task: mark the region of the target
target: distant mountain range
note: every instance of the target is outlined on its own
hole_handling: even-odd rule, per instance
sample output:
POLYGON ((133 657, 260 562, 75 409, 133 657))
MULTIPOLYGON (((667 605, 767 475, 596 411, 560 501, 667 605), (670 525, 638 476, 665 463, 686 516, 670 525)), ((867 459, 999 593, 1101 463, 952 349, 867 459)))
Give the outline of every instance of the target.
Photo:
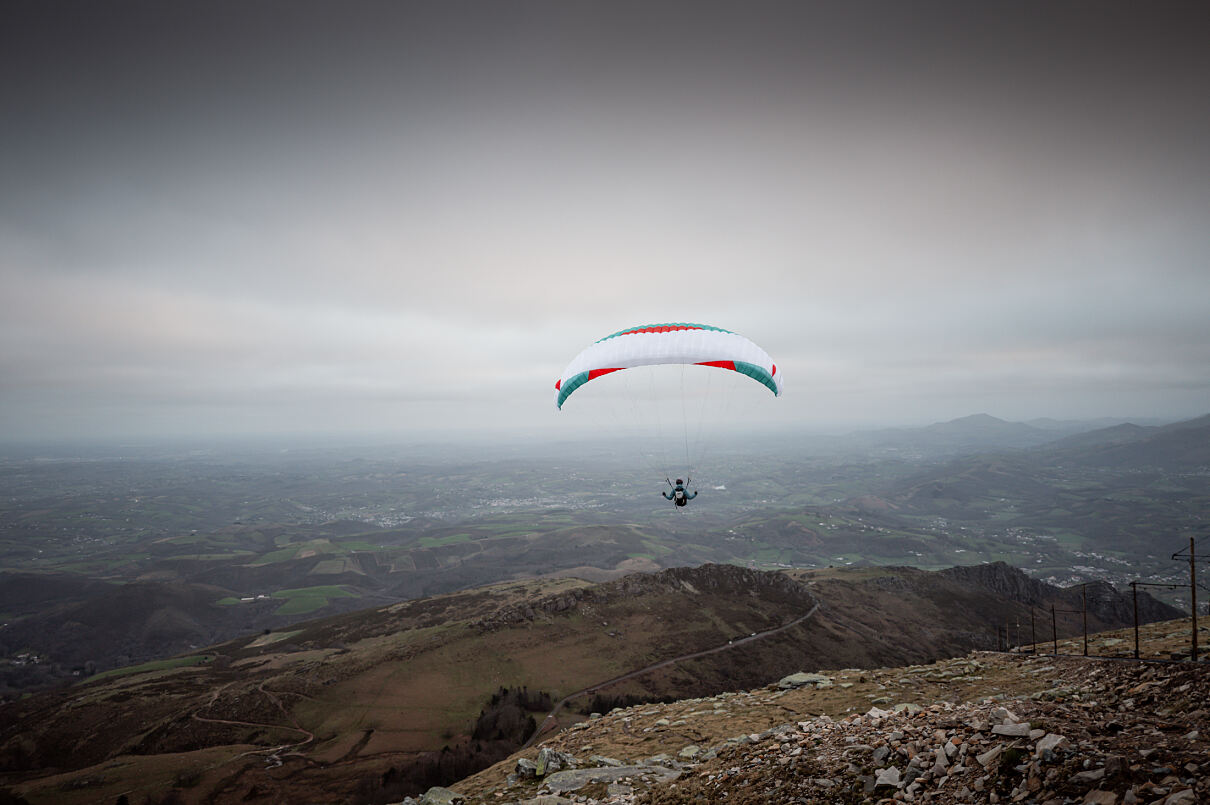
POLYGON ((1014 450, 1035 447, 1067 438, 1121 428, 1146 432, 1163 429, 1158 427, 1134 424, 1121 420, 1063 421, 1051 419, 1036 419, 1029 422, 1010 422, 984 413, 980 413, 919 428, 894 428, 852 433, 842 438, 845 442, 870 448, 921 452, 927 454, 957 454, 991 450, 1014 450))
POLYGON ((875 498, 883 507, 903 515, 942 517, 999 531, 1022 528, 1025 533, 1067 535, 1078 540, 1083 551, 1111 550, 1138 555, 1152 552, 1147 545, 1177 546, 1204 523, 1205 506, 1210 500, 1210 420, 1209 416, 1163 426, 1119 425, 1074 435, 1029 448, 956 455, 886 484, 875 498))
POLYGON ((1210 414, 1198 418, 1157 427, 1150 427, 1127 424, 1097 430, 1065 438, 1047 445, 1049 452, 1056 458, 1080 463, 1089 466, 1118 467, 1159 467, 1171 470, 1210 466, 1210 414))

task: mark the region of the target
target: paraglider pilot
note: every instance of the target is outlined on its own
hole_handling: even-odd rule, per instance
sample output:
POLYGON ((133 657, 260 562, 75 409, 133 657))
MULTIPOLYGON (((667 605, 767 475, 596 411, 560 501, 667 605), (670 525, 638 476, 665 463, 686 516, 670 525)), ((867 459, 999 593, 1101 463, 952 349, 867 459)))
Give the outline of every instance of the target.
POLYGON ((697 496, 698 493, 696 489, 690 494, 686 492, 683 480, 678 478, 671 492, 662 492, 662 494, 667 500, 674 501, 676 506, 685 506, 689 500, 691 500, 697 496))

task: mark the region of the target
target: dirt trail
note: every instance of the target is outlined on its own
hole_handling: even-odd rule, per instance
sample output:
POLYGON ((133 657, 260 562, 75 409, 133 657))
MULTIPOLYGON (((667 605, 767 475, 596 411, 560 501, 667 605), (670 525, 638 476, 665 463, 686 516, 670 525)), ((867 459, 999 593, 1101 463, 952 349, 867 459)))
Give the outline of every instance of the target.
MULTIPOLYGON (((304 740, 274 747, 268 747, 243 753, 237 757, 255 754, 266 753, 273 755, 287 749, 295 749, 303 746, 315 740, 314 733, 301 727, 285 707, 276 694, 265 689, 263 681, 257 687, 258 691, 267 697, 283 714, 292 724, 273 724, 225 719, 219 719, 203 716, 196 710, 192 715, 193 719, 201 722, 248 727, 294 731, 306 736, 304 740)), ((211 697, 210 702, 201 709, 206 709, 214 704, 225 685, 211 697)))
POLYGON ((798 625, 814 615, 820 606, 817 602, 806 614, 782 626, 732 641, 720 646, 667 659, 590 686, 570 694, 559 701, 534 733, 519 751, 530 748, 553 724, 559 712, 570 701, 586 694, 594 693, 611 685, 635 678, 656 670, 681 662, 695 659, 729 650, 751 642, 772 636, 798 625))

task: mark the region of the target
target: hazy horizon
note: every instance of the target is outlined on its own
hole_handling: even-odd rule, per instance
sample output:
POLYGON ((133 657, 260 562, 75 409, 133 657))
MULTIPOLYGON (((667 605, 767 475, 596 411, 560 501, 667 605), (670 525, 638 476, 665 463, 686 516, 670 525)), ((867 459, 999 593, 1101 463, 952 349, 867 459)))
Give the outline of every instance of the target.
MULTIPOLYGON (((362 455, 403 450, 422 455, 429 451, 455 450, 460 460, 481 456, 560 454, 563 449, 613 452, 623 460, 634 460, 636 437, 632 432, 595 430, 591 427, 554 430, 538 427, 517 430, 449 428, 387 431, 311 430, 287 431, 117 434, 10 437, 0 438, 0 457, 21 458, 46 451, 64 456, 97 453, 112 457, 114 449, 130 451, 132 456, 144 452, 156 452, 225 455, 246 451, 252 454, 265 452, 352 451, 362 455)), ((767 423, 736 424, 713 427, 695 440, 694 451, 713 453, 770 450, 788 454, 800 450, 841 447, 851 439, 886 431, 908 432, 954 421, 954 419, 831 427, 767 423)), ((1145 427, 1158 427, 1200 417, 1141 417, 1041 418, 1002 421, 1041 427, 1055 423, 1094 429, 1128 423, 1145 427)), ((680 440, 679 432, 663 437, 668 443, 680 440)), ((978 412, 953 419, 992 415, 978 412)))
POLYGON ((785 395, 761 410, 761 425, 826 432, 930 424, 982 412, 1008 420, 1117 418, 1177 421, 1210 412, 1210 48, 1210 6, 1187 3, 627 3, 138 2, 8 2, 0 11, 0 252, 0 441, 330 434, 518 434, 555 441, 591 427, 574 404, 556 412, 552 384, 580 348, 625 326, 695 320, 742 332, 769 352, 785 375, 785 395))

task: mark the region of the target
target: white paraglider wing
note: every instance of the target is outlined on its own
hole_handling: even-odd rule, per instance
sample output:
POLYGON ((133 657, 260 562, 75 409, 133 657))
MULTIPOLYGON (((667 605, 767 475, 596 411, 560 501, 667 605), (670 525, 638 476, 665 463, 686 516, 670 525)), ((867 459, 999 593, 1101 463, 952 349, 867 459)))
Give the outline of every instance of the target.
POLYGON ((782 388, 782 376, 771 357, 755 343, 736 333, 708 325, 689 323, 668 323, 632 327, 602 338, 579 353, 566 368, 556 384, 556 407, 561 408, 571 394, 590 380, 615 371, 642 366, 669 364, 688 364, 710 366, 737 372, 747 376, 764 385, 775 395, 780 395, 782 388))

